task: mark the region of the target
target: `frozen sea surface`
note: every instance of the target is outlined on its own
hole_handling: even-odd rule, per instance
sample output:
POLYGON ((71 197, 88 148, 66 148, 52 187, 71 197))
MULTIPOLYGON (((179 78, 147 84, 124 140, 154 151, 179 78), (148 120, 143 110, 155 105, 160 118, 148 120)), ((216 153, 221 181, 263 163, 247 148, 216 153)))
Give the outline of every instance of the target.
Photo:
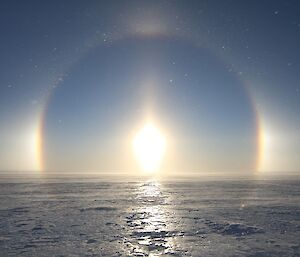
POLYGON ((254 180, 232 181, 174 181, 176 182, 139 180, 133 181, 67 181, 61 180, 57 181, 47 180, 27 181, 22 183, 2 182, 0 186, 0 256, 146 256, 246 256, 250 257, 285 256, 300 256, 300 184, 298 180, 290 181, 254 180))

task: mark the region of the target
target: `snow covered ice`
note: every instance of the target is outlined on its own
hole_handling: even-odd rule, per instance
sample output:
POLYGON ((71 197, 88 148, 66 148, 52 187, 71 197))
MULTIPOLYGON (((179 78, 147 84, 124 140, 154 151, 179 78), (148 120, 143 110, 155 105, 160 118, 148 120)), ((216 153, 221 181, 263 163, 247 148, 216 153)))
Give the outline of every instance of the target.
POLYGON ((250 180, 234 181, 149 181, 140 179, 131 181, 103 180, 43 180, 24 181, 20 183, 1 183, 0 192, 0 256, 172 256, 244 256, 253 257, 276 256, 300 256, 300 181, 250 180))

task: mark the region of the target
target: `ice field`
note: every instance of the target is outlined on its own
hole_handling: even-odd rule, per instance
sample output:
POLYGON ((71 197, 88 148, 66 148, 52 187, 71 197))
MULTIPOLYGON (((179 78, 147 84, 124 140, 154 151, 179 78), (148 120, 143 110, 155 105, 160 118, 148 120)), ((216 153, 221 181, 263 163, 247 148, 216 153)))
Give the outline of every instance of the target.
POLYGON ((95 180, 84 181, 76 180, 44 180, 0 183, 0 256, 172 256, 246 256, 250 257, 279 256, 300 256, 300 184, 299 180, 289 181, 267 180, 217 181, 194 181, 184 180, 180 181, 128 180, 95 180))

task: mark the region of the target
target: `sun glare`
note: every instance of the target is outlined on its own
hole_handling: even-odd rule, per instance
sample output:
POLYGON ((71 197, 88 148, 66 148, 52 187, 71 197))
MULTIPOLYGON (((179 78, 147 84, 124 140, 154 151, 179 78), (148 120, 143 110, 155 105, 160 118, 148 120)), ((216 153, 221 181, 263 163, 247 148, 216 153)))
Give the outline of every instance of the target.
POLYGON ((156 127, 151 124, 147 124, 142 129, 136 136, 133 141, 133 146, 135 154, 143 169, 147 172, 153 172, 157 171, 159 167, 166 148, 166 142, 164 137, 156 127))

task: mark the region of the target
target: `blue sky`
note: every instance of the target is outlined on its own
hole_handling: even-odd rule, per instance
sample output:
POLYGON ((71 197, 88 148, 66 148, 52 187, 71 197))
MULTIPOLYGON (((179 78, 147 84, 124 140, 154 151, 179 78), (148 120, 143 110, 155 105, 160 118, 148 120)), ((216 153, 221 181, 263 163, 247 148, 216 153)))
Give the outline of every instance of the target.
POLYGON ((3 34, 1 45, 0 110, 1 171, 31 171, 40 169, 37 150, 43 152, 43 170, 48 171, 108 171, 133 170, 137 168, 129 146, 131 138, 150 115, 168 139, 169 145, 162 169, 169 170, 200 172, 223 171, 251 172, 257 169, 261 171, 298 171, 300 166, 299 156, 300 148, 299 83, 300 7, 297 1, 225 1, 51 1, 42 3, 38 1, 3 1, 1 11, 1 30, 3 34), (257 144, 257 119, 265 140, 257 144), (264 159, 258 168, 256 163, 260 148, 264 150, 264 159), (37 148, 37 136, 43 142, 42 150, 37 148), (41 134, 35 134, 43 120, 44 126, 41 134))

